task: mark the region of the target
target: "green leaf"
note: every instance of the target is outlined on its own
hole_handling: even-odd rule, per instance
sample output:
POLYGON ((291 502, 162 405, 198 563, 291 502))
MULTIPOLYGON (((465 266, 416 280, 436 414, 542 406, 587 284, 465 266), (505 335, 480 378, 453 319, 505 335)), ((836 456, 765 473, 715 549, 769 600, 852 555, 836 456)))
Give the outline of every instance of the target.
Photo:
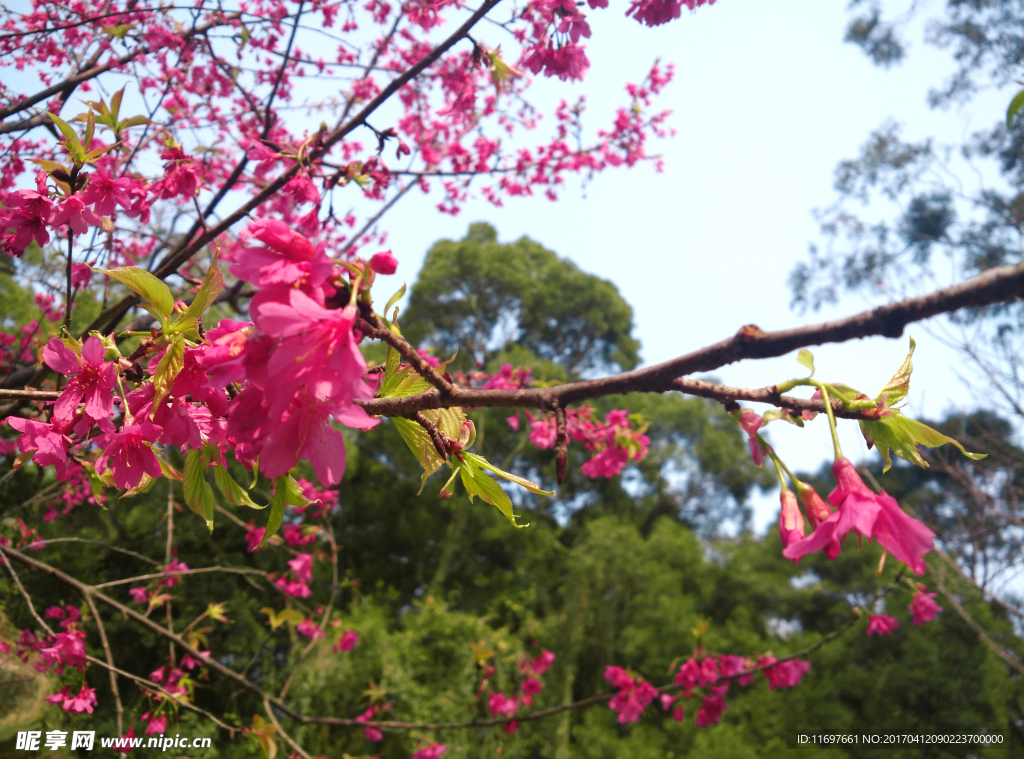
POLYGON ((394 417, 390 420, 395 426, 402 438, 420 463, 424 470, 421 479, 423 483, 439 469, 444 463, 434 446, 429 433, 418 422, 400 417, 394 417))
POLYGON ((184 314, 184 318, 200 317, 216 299, 224 284, 224 278, 218 266, 218 254, 215 253, 202 285, 193 300, 184 314))
POLYGON ((172 339, 158 365, 153 378, 154 394, 151 417, 155 415, 165 398, 169 395, 175 379, 182 369, 184 361, 185 339, 183 335, 177 335, 172 339))
POLYGON ((109 108, 110 115, 116 120, 119 114, 121 104, 125 90, 127 85, 125 85, 117 92, 112 95, 109 108))
POLYGON ((262 546, 279 531, 282 524, 285 510, 289 504, 299 507, 305 506, 308 502, 295 480, 289 475, 273 479, 274 497, 270 504, 271 509, 265 534, 260 544, 262 546))
POLYGON ((885 403, 888 407, 893 406, 905 398, 909 392, 910 379, 913 369, 912 358, 917 345, 911 336, 907 355, 896 372, 882 389, 874 400, 881 401, 883 395, 887 395, 885 403))
POLYGON ((511 500, 496 481, 488 476, 471 460, 467 457, 460 465, 459 469, 462 480, 472 503, 474 496, 478 496, 486 502, 497 507, 502 514, 517 528, 529 526, 517 524, 511 500))
POLYGON ((155 314, 163 325, 174 309, 174 300, 170 290, 165 283, 149 272, 137 267, 120 267, 115 269, 105 270, 99 270, 125 285, 138 294, 155 309, 155 314))
POLYGON ((277 612, 270 608, 262 608, 260 611, 268 616, 272 631, 286 623, 299 624, 306 618, 300 612, 294 609, 287 608, 277 612))
POLYGON ((70 124, 53 113, 47 112, 47 114, 64 137, 69 151, 73 155, 80 155, 84 151, 83 146, 74 129, 70 124))
POLYGON ((92 141, 95 131, 96 120, 95 119, 95 114, 90 110, 86 118, 86 129, 84 137, 84 147, 88 148, 92 141))
POLYGON ((384 311, 384 318, 388 319, 388 313, 393 305, 399 301, 406 293, 406 283, 403 283, 402 287, 395 293, 391 296, 386 305, 384 311))
POLYGON ((806 367, 810 372, 809 376, 813 376, 815 371, 813 354, 809 350, 803 349, 798 352, 797 360, 800 364, 806 367))
POLYGON ((548 491, 544 490, 538 485, 531 481, 500 469, 491 464, 481 456, 475 454, 465 453, 464 457, 473 461, 473 463, 525 488, 531 492, 541 495, 554 495, 554 491, 548 491))
POLYGON ((120 122, 118 126, 122 129, 142 125, 147 125, 152 123, 148 118, 140 115, 137 115, 120 122))
POLYGON ((203 517, 211 534, 213 529, 215 498, 212 490, 205 477, 205 471, 200 452, 195 450, 190 450, 186 455, 183 486, 185 500, 190 509, 203 517))
POLYGON ((242 505, 259 510, 266 508, 266 505, 262 506, 257 505, 243 488, 233 479, 231 475, 224 466, 218 465, 213 468, 215 482, 218 488, 229 502, 235 505, 242 505))
POLYGON ((883 473, 891 468, 890 448, 895 455, 926 469, 928 465, 920 455, 919 445, 933 448, 949 443, 954 444, 965 456, 978 461, 987 455, 968 452, 958 441, 914 420, 897 413, 892 414, 879 420, 861 420, 860 425, 868 446, 875 445, 886 462, 883 473))
POLYGON ((1012 99, 1008 107, 1006 119, 1008 128, 1011 127, 1014 115, 1019 112, 1024 105, 1024 90, 1020 90, 1012 99))

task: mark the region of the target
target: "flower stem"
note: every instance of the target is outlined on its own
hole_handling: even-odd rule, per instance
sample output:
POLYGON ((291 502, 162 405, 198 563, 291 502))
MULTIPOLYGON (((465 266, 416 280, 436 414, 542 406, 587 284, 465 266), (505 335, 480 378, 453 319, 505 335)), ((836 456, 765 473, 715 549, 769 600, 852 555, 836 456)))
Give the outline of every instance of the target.
POLYGON ((824 383, 816 383, 816 387, 821 391, 823 401, 828 418, 834 447, 834 451, 836 460, 844 457, 840 445, 837 433, 837 424, 833 409, 831 405, 831 399, 824 383))
POLYGON ((71 321, 73 300, 72 283, 72 269, 73 233, 69 227, 68 234, 68 242, 66 272, 66 299, 64 325, 65 329, 69 331, 71 321))
POLYGON ((766 448, 767 452, 773 463, 780 481, 780 486, 784 492, 787 488, 783 471, 784 466, 779 458, 771 448, 766 448))

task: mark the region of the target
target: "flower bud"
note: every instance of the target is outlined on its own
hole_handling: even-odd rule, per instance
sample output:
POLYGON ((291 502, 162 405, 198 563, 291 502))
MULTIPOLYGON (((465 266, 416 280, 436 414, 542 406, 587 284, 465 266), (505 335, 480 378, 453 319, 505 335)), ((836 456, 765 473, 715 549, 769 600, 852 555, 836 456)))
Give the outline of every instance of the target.
POLYGON ((832 512, 830 508, 811 486, 801 481, 796 481, 797 494, 806 512, 808 521, 812 529, 816 529, 818 525, 828 519, 832 512))
POLYGON ((805 534, 805 521, 797 502, 797 497, 790 489, 783 487, 781 494, 781 507, 779 521, 780 537, 784 548, 794 541, 804 538, 805 534))
POLYGON ((395 273, 398 264, 397 260, 390 251, 378 253, 372 256, 369 263, 372 268, 378 273, 384 275, 390 275, 395 273))

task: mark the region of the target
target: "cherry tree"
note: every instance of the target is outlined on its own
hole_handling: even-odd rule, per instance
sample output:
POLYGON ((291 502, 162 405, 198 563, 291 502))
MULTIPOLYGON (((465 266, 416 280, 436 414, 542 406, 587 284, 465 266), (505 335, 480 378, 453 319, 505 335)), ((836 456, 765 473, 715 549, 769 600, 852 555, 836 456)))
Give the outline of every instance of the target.
MULTIPOLYGON (((165 481, 213 532, 222 501, 240 509, 269 507, 247 526, 248 550, 289 551, 288 571, 272 580, 282 604, 268 612, 271 628, 290 624, 309 646, 330 634, 337 654, 358 655, 358 632, 333 626, 331 606, 306 614, 292 603, 311 594, 314 541, 334 542, 328 522, 347 463, 343 428, 365 432, 384 422, 394 425, 423 469, 423 487, 491 504, 519 529, 512 488, 550 497, 552 492, 473 453, 476 428, 464 409, 493 407, 524 410, 531 443, 553 453, 559 483, 565 478, 569 445, 588 451, 583 476, 613 478, 649 452, 644 422, 619 409, 600 416, 588 401, 625 392, 684 393, 722 402, 748 437, 754 463, 771 462, 781 482, 780 530, 786 559, 852 550, 849 536, 878 542, 906 574, 922 575, 936 536, 881 489, 868 486, 838 446, 838 420, 855 421, 878 452, 924 465, 918 448, 960 443, 901 413, 912 373, 913 342, 905 361, 874 395, 817 378, 810 346, 876 335, 896 337, 912 322, 964 308, 981 308, 1020 297, 1024 267, 1002 266, 948 288, 833 321, 777 332, 746 324, 732 336, 658 365, 554 385, 510 364, 497 373, 448 371, 450 361, 404 340, 397 305, 406 290, 387 288, 403 252, 386 249, 387 226, 409 192, 430 194, 441 213, 456 213, 471 195, 499 205, 539 194, 555 201, 566 180, 661 161, 649 153, 649 141, 669 136, 668 114, 655 105, 674 68, 656 60, 623 91, 622 107, 593 121, 572 86, 587 73, 588 13, 613 12, 607 0, 506 2, 265 0, 177 4, 36 1, 0 15, 0 246, 21 267, 35 266, 38 318, 0 338, 7 453, 18 466, 51 467, 69 507, 98 508, 111 492, 134 495, 165 481), (759 431, 776 420, 802 426, 820 416, 833 432, 836 488, 826 499, 795 477, 759 431), (759 388, 726 387, 691 377, 735 361, 796 352, 798 378, 778 378, 759 388), (531 102, 531 84, 544 77, 560 80, 566 97, 545 120, 531 102), (271 503, 255 503, 237 465, 272 484, 271 503), (386 347, 385 360, 369 366, 364 348, 376 342, 386 347), (311 465, 315 483, 296 475, 302 463, 311 465)), ((497 726, 512 734, 520 722, 604 702, 631 724, 654 702, 679 721, 685 718, 681 697, 702 699, 692 715, 698 728, 721 721, 729 689, 765 676, 773 690, 795 687, 812 665, 800 651, 786 657, 695 649, 660 687, 610 661, 604 674, 614 693, 542 711, 529 711, 556 654, 545 649, 522 661, 515 693, 491 689, 482 670, 487 715, 459 723, 427 724, 391 719, 376 701, 361 715, 310 716, 229 667, 203 645, 194 623, 182 631, 151 617, 180 579, 201 570, 174 559, 169 516, 168 553, 158 572, 126 579, 130 602, 29 555, 45 543, 22 521, 17 539, 0 538, 0 557, 35 615, 36 630, 23 630, 14 654, 54 672, 97 666, 108 671, 121 733, 121 686, 138 687, 154 705, 142 718, 149 736, 165 732, 174 709, 194 709, 228 731, 240 727, 192 703, 189 671, 227 679, 259 697, 266 709, 243 727, 266 750, 280 738, 297 756, 309 756, 278 719, 357 727, 373 743, 384 731, 497 726), (117 660, 107 642, 99 607, 119 613, 172 644, 167 666, 146 675, 117 660), (81 595, 86 608, 57 604, 38 615, 14 565, 47 573, 81 595), (94 657, 85 644, 91 628, 101 644, 94 657)), ((715 0, 634 0, 625 9, 628 24, 696 23, 715 0)), ((925 585, 897 581, 882 595, 906 593, 915 624, 924 624, 940 609, 925 585)), ((103 708, 88 684, 52 693, 48 701, 75 715, 103 708)), ((859 608, 821 645, 866 618, 868 635, 892 635, 898 620, 859 608)), ((435 741, 412 754, 422 759, 445 753, 435 741)), ((204 618, 223 622, 226 610, 212 601, 204 618)))

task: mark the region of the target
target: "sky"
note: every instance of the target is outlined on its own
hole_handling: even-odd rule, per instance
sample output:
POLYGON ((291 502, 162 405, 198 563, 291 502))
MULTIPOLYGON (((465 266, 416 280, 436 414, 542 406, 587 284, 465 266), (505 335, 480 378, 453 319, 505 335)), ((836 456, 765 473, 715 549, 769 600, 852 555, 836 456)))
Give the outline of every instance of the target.
MULTIPOLYGON (((838 161, 855 156, 871 131, 891 119, 904 124, 904 138, 953 142, 1000 119, 1013 93, 989 92, 962 110, 933 111, 926 104, 927 88, 940 85, 953 68, 951 55, 923 43, 920 23, 907 29, 911 44, 906 62, 890 71, 875 67, 857 47, 843 43, 847 3, 800 0, 721 0, 660 28, 650 29, 620 17, 621 9, 589 13, 594 34, 587 47, 592 66, 582 86, 539 82, 540 99, 586 94, 593 123, 605 124, 624 99, 622 86, 643 76, 656 54, 676 64, 676 78, 657 105, 674 111, 670 121, 679 134, 649 147, 665 157, 663 174, 647 166, 603 173, 585 188, 570 181, 555 204, 541 198, 512 199, 499 209, 480 199, 468 203, 457 218, 436 212, 433 199, 411 192, 390 224, 389 244, 401 262, 397 277, 413 281, 428 248, 436 239, 461 239, 472 221, 490 221, 503 241, 527 235, 591 273, 613 281, 633 308, 644 365, 665 360, 731 335, 745 323, 775 330, 853 313, 885 299, 849 296, 835 308, 804 314, 791 310, 787 279, 795 264, 807 256, 808 243, 822 240, 811 212, 834 201, 833 170, 838 161)), ((874 338, 814 349, 819 379, 844 382, 874 396, 904 359, 910 335, 918 342, 908 414, 927 417, 972 404, 957 371, 957 355, 919 326, 910 326, 901 339, 874 338)), ((802 430, 778 422, 768 428, 770 440, 791 468, 809 471, 832 459, 827 424, 822 419, 802 430)), ((728 385, 763 386, 804 374, 793 356, 722 367, 713 375, 728 385)), ((879 454, 868 451, 854 421, 840 424, 844 452, 855 460, 879 454)), ((777 494, 754 495, 755 529, 762 533, 778 514, 777 494)))

